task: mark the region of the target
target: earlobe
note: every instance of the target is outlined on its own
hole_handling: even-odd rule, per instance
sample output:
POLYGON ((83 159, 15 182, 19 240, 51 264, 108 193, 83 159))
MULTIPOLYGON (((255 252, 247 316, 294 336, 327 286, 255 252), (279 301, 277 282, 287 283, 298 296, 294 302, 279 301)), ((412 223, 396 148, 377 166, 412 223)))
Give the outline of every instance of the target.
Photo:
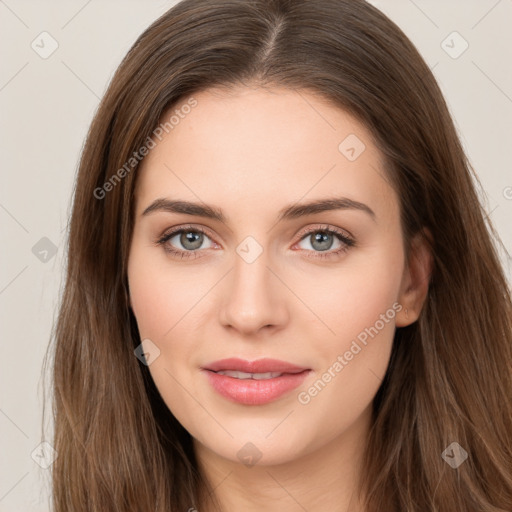
POLYGON ((432 271, 433 261, 432 248, 433 244, 432 240, 432 236, 427 227, 414 236, 411 242, 411 248, 409 258, 404 270, 400 295, 398 301, 402 305, 402 309, 396 316, 396 327, 405 327, 415 322, 418 318, 428 294, 430 278, 432 271))

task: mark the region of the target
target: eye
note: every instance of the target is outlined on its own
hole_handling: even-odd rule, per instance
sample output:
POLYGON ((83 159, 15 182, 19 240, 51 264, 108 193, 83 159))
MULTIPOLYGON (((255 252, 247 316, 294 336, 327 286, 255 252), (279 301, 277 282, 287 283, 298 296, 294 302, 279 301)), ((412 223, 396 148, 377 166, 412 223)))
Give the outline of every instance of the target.
POLYGON ((322 226, 312 230, 310 229, 304 233, 300 241, 297 245, 308 252, 314 252, 310 257, 318 258, 335 257, 345 252, 351 247, 355 245, 355 241, 341 230, 327 226, 322 226))
POLYGON ((183 226, 166 233, 161 238, 156 241, 157 244, 163 245, 165 250, 169 253, 179 256, 182 258, 196 257, 199 250, 211 248, 213 247, 213 243, 210 238, 203 229, 196 227, 191 227, 183 226), (204 246, 205 241, 210 241, 210 245, 204 246))
MULTIPOLYGON (((307 257, 320 258, 329 258, 338 256, 348 251, 349 248, 355 246, 355 240, 348 235, 337 228, 326 226, 318 226, 313 229, 309 228, 301 233, 301 239, 296 245, 307 253, 309 253, 307 257)), ((181 226, 166 233, 154 242, 163 246, 165 251, 172 255, 182 258, 194 258, 199 256, 201 250, 217 247, 205 230, 199 227, 193 226, 181 226)))

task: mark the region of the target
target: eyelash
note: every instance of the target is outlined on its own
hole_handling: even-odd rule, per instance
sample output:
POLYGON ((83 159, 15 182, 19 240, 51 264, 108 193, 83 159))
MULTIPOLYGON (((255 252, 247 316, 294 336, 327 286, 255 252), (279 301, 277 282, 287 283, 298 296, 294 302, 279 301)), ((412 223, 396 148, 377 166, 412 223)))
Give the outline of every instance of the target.
MULTIPOLYGON (((316 251, 304 250, 307 252, 314 252, 314 256, 306 256, 317 259, 321 259, 334 258, 348 251, 349 248, 355 246, 355 240, 351 238, 341 231, 328 226, 322 226, 302 232, 298 243, 308 236, 317 233, 324 233, 335 236, 343 245, 339 249, 332 251, 316 251)), ((164 247, 164 250, 171 255, 183 258, 197 258, 200 250, 185 251, 173 248, 167 244, 169 240, 178 234, 189 232, 201 233, 205 235, 209 238, 212 238, 207 231, 199 227, 191 226, 182 226, 161 236, 155 243, 164 247)))

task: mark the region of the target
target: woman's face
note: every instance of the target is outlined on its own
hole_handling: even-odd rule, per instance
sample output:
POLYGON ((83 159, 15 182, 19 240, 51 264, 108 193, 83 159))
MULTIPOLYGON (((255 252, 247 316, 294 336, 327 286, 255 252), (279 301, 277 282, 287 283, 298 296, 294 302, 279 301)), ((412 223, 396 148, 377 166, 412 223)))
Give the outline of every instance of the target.
POLYGON ((414 321, 414 308, 410 307, 406 321, 404 300, 407 282, 397 196, 385 176, 380 156, 367 130, 351 116, 307 92, 239 88, 232 91, 207 90, 173 108, 177 115, 143 161, 136 189, 136 217, 128 267, 131 302, 155 384, 169 409, 202 448, 234 462, 273 464, 294 460, 339 440, 364 432, 370 417, 371 404, 388 366, 395 326, 414 321), (253 367, 248 363, 270 358, 281 362, 253 367), (241 361, 213 364, 234 357, 241 361))

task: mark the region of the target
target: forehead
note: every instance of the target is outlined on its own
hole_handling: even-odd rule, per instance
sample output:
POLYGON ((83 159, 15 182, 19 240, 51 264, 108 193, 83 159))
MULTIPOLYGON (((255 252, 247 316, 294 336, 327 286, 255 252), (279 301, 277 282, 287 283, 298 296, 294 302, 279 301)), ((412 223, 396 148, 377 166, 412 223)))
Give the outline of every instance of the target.
MULTIPOLYGON (((141 203, 167 196, 216 204, 234 202, 247 204, 249 210, 271 208, 280 204, 295 202, 306 196, 311 199, 328 195, 339 194, 383 207, 396 199, 383 170, 381 155, 373 143, 371 133, 353 116, 311 92, 276 88, 270 89, 241 87, 230 90, 210 89, 183 99, 162 116, 162 124, 171 119, 156 145, 145 158, 139 170, 136 198, 141 203)), ((137 210, 141 211, 145 204, 137 204, 137 210)))

